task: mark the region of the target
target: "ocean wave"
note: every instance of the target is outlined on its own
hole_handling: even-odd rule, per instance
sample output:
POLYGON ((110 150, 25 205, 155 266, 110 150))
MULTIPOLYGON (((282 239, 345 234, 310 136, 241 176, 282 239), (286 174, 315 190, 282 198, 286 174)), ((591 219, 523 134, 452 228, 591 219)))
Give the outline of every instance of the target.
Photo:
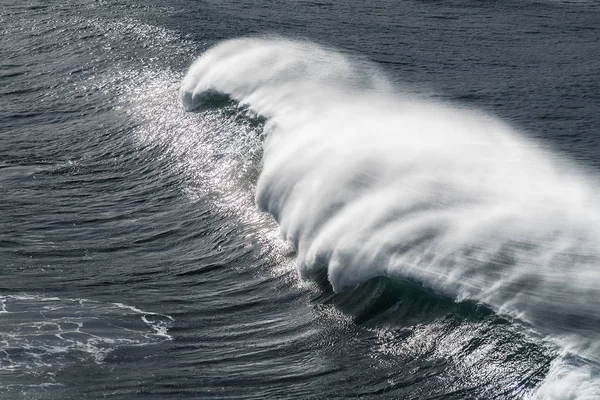
MULTIPOLYGON (((269 37, 225 41, 204 53, 190 68, 180 88, 185 109, 192 110, 215 101, 215 93, 227 95, 267 119, 262 170, 257 184, 256 200, 260 209, 271 213, 280 226, 281 232, 297 251, 297 268, 303 279, 316 279, 325 275, 336 293, 355 287, 376 277, 410 280, 457 300, 471 300, 484 303, 499 313, 525 322, 586 363, 588 388, 579 398, 599 394, 598 371, 600 348, 600 277, 598 273, 600 226, 597 182, 579 167, 540 146, 499 120, 484 113, 414 97, 393 86, 380 70, 367 61, 313 43, 269 37)), ((537 393, 540 398, 574 398, 545 382, 537 393)), ((548 378, 581 376, 580 372, 549 374, 548 378)))

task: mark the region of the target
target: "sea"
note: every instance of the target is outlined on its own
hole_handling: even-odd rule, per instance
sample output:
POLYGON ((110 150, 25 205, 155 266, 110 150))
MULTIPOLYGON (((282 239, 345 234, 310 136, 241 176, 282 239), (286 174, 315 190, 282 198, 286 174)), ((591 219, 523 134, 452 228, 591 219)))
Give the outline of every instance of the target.
POLYGON ((0 399, 600 399, 600 3, 595 0, 347 0, 170 0, 1 0, 0 13, 0 399))

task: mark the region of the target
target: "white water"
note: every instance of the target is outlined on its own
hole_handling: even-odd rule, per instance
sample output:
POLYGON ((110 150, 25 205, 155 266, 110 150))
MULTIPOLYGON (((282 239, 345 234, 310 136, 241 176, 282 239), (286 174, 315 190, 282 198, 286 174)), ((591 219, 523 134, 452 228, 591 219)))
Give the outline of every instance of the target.
POLYGON ((311 43, 269 38, 226 41, 208 51, 192 65, 181 87, 183 103, 190 110, 209 102, 215 92, 226 94, 268 118, 263 167, 257 186, 257 206, 273 215, 280 225, 282 234, 297 250, 297 266, 301 277, 311 279, 325 270, 334 290, 340 291, 377 276, 411 279, 459 300, 468 299, 484 302, 499 312, 519 318, 566 349, 565 354, 576 354, 592 363, 578 366, 560 357, 536 395, 541 398, 600 398, 597 368, 600 358, 600 248, 600 211, 596 205, 598 197, 597 184, 592 179, 491 116, 404 96, 374 66, 311 43), (575 380, 584 390, 569 390, 575 380))
POLYGON ((168 330, 173 321, 171 316, 141 310, 133 306, 117 303, 107 303, 81 298, 62 298, 31 294, 20 294, 16 295, 0 295, 0 375, 3 379, 0 383, 0 393, 19 393, 29 398, 36 398, 37 390, 46 386, 61 385, 55 376, 68 367, 92 361, 101 365, 109 353, 123 346, 146 346, 165 340, 171 340, 168 330))

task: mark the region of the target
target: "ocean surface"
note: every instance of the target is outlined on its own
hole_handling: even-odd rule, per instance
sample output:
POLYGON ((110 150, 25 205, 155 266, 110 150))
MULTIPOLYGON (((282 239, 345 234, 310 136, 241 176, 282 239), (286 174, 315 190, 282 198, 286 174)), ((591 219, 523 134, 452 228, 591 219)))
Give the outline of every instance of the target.
POLYGON ((3 0, 0 14, 0 399, 286 399, 359 398, 376 399, 600 399, 600 4, 595 1, 523 0, 261 1, 3 0))

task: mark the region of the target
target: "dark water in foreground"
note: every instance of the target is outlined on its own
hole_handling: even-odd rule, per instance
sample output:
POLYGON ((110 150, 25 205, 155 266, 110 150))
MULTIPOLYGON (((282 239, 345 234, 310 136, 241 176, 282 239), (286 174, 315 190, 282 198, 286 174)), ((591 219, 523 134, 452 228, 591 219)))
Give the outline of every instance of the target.
MULTIPOLYGON (((315 2, 136 2, 126 1, 18 2, 7 0, 0 12, 0 397, 9 399, 152 398, 340 398, 344 397, 425 399, 506 398, 594 398, 599 393, 598 314, 582 315, 577 296, 552 298, 560 312, 574 305, 559 323, 574 327, 558 341, 543 323, 518 320, 514 312, 472 296, 456 296, 414 276, 375 277, 335 295, 322 270, 309 281, 299 281, 295 253, 281 237, 271 215, 258 211, 253 198, 262 164, 265 119, 228 100, 195 112, 185 112, 177 92, 191 62, 223 39, 269 33, 321 43, 375 62, 393 82, 422 97, 486 110, 504 119, 560 161, 574 160, 575 169, 594 181, 600 162, 600 43, 600 9, 595 2, 523 1, 491 2, 459 1, 447 3, 428 1, 355 3, 315 2), (563 350, 577 341, 568 335, 575 332, 589 345, 587 351, 563 350)), ((595 241, 588 240, 585 254, 573 254, 572 265, 585 257, 587 269, 580 274, 593 283, 599 280, 595 241)), ((587 288, 580 297, 598 302, 598 292, 587 288)), ((566 283, 572 277, 568 268, 557 272, 566 283)), ((564 235, 579 238, 575 227, 564 235)))

